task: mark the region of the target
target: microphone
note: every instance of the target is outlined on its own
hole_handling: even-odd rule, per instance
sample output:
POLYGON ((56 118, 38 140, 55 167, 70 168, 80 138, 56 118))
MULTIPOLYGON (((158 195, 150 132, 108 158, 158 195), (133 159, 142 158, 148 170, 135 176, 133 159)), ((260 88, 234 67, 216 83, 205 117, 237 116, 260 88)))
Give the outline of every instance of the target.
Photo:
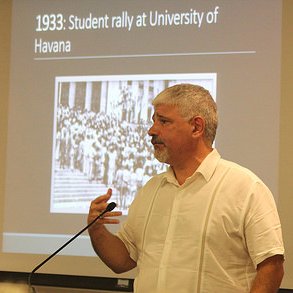
MULTIPOLYGON (((109 203, 104 211, 100 214, 92 221, 80 231, 71 238, 59 248, 43 261, 34 268, 30 273, 28 279, 28 283, 30 289, 31 287, 31 281, 33 274, 45 264, 52 258, 57 254, 69 244, 79 236, 92 225, 99 219, 103 217, 104 214, 111 211, 116 207, 116 203, 114 202, 110 202, 112 203, 109 203)), ((33 287, 33 292, 35 292, 34 288, 33 287)))

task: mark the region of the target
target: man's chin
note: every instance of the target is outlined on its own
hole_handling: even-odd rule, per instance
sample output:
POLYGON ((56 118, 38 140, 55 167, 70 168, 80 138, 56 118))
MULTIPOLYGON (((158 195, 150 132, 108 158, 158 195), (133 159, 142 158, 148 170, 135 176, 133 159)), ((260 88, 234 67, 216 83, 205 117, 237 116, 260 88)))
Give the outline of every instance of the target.
POLYGON ((155 149, 154 155, 157 160, 162 163, 168 163, 169 156, 167 152, 161 151, 156 151, 155 149))

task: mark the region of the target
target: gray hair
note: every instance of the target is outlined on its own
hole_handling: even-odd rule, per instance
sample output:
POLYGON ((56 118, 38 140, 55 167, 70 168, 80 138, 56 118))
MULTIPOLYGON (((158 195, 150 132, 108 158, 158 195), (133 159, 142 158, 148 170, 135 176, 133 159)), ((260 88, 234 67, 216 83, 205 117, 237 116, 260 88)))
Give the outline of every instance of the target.
POLYGON ((164 90, 157 96, 155 98, 152 103, 154 107, 160 104, 164 104, 173 105, 177 107, 181 116, 188 120, 196 116, 202 117, 205 121, 205 127, 204 134, 207 141, 212 145, 215 138, 218 122, 217 107, 215 102, 210 94, 208 90, 200 86, 191 84, 178 84, 168 88, 164 90))

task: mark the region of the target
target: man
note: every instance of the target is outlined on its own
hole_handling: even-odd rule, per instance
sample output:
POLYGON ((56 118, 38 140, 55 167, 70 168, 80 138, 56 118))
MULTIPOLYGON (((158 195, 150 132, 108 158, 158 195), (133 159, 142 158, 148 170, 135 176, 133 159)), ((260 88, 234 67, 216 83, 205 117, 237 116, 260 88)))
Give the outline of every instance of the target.
MULTIPOLYGON (((280 223, 273 197, 268 189, 258 177, 248 170, 236 164, 222 159, 216 149, 212 147, 217 127, 217 111, 215 103, 207 90, 196 85, 180 84, 166 89, 153 100, 154 107, 153 124, 149 131, 157 159, 170 165, 167 172, 154 176, 138 193, 130 208, 128 218, 117 235, 112 235, 103 224, 118 223, 119 212, 111 212, 93 226, 89 231, 93 246, 97 254, 114 272, 119 273, 138 267, 138 274, 135 280, 134 289, 135 293, 212 293, 216 292, 227 293, 270 293, 277 292, 283 276, 283 247, 280 223)), ((92 202, 88 218, 89 222, 105 209, 111 196, 111 188, 107 193, 92 202)))

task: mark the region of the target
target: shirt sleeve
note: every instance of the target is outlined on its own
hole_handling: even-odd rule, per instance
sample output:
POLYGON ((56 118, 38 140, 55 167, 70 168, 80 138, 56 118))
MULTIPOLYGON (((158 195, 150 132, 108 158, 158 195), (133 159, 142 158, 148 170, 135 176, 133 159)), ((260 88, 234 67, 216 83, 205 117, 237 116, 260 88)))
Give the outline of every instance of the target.
POLYGON ((255 267, 264 260, 270 257, 278 254, 283 255, 284 253, 284 247, 282 237, 281 225, 275 201, 269 189, 261 182, 255 182, 247 200, 246 211, 244 221, 244 227, 246 244, 251 258, 255 267))

